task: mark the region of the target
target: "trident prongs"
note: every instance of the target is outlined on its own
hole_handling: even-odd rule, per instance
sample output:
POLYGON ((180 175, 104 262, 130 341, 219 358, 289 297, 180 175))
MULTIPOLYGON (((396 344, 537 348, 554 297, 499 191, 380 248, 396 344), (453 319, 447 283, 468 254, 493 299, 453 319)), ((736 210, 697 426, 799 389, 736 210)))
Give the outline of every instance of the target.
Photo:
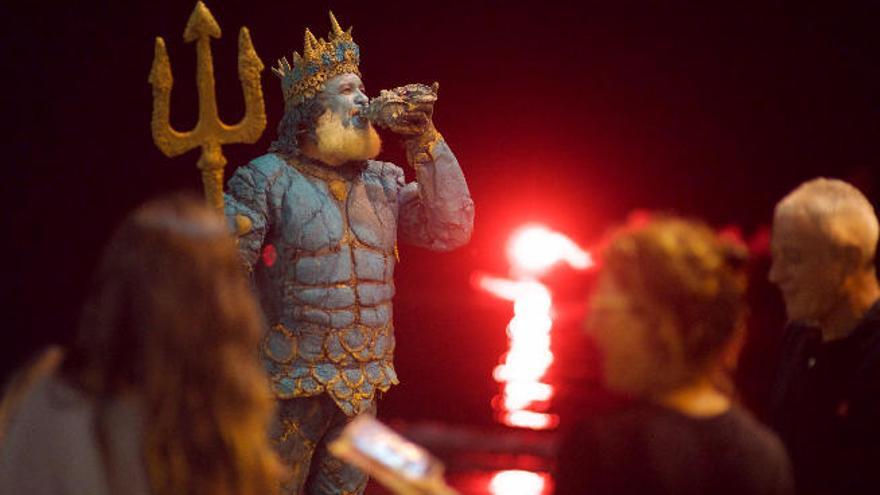
POLYGON ((210 39, 222 36, 219 25, 203 2, 198 1, 187 23, 184 33, 184 41, 189 42, 196 41, 197 55, 197 83, 199 99, 199 119, 194 129, 186 132, 175 131, 170 124, 170 95, 173 82, 171 68, 164 41, 160 36, 156 38, 154 61, 148 78, 153 90, 152 134, 155 144, 167 157, 174 157, 201 145, 202 152, 196 166, 201 170, 207 203, 218 210, 223 210, 223 174, 226 161, 221 148, 223 144, 257 142, 266 125, 266 116, 260 78, 260 74, 264 67, 255 51, 247 27, 241 27, 238 42, 238 70, 245 101, 245 114, 241 121, 232 126, 224 124, 218 116, 210 39))

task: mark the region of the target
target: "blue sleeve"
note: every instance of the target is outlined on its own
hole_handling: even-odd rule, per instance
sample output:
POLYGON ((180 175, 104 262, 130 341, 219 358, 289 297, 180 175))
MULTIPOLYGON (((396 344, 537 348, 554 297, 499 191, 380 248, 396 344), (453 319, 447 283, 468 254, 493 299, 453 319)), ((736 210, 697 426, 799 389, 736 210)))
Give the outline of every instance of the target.
POLYGON ((235 233, 237 222, 236 216, 246 217, 250 224, 250 228, 245 232, 239 234, 238 244, 241 255, 247 267, 252 270, 261 252, 266 234, 272 222, 273 210, 271 189, 273 180, 260 165, 255 161, 236 170, 229 182, 225 196, 225 212, 231 228, 235 233))
POLYGON ((464 245, 470 240, 473 227, 474 207, 465 178, 456 158, 446 143, 440 140, 431 147, 428 161, 414 164, 417 181, 402 186, 398 196, 399 210, 399 230, 401 238, 404 242, 436 251, 449 251, 464 245))

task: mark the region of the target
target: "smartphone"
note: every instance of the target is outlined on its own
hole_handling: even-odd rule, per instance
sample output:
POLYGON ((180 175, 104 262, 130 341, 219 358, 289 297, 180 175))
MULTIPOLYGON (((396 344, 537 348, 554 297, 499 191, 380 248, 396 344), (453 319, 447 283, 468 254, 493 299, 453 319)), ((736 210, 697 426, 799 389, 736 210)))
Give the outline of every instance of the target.
POLYGON ((443 464, 422 447, 406 439, 373 417, 365 414, 357 417, 346 426, 338 438, 328 445, 330 453, 360 468, 398 494, 456 493, 443 483, 443 464))

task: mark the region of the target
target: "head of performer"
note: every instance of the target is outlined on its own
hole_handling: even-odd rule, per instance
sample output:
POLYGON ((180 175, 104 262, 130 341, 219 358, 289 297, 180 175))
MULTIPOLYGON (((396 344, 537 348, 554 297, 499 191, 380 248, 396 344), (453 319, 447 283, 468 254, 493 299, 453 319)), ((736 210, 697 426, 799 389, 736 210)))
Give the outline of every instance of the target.
POLYGON ((722 239, 705 225, 671 217, 631 223, 613 233, 602 252, 598 284, 591 300, 587 329, 596 341, 602 355, 604 381, 608 389, 625 396, 662 401, 689 387, 705 388, 720 393, 718 379, 734 363, 744 329, 746 276, 743 265, 747 253, 743 247, 722 239))
POLYGON ((280 466, 266 434, 273 406, 266 378, 256 355, 262 327, 261 315, 225 220, 200 200, 187 196, 173 196, 148 202, 129 215, 116 230, 104 252, 81 321, 78 335, 63 364, 64 376, 90 396, 99 408, 111 400, 128 400, 138 405, 143 417, 143 451, 152 492, 158 494, 183 493, 276 493, 280 466))
POLYGON ((303 55, 293 52, 293 65, 284 57, 273 70, 280 78, 285 104, 285 113, 278 127, 278 137, 269 150, 288 156, 305 156, 329 166, 338 166, 348 162, 361 161, 377 157, 381 147, 381 141, 378 134, 364 114, 369 102, 358 67, 360 52, 351 35, 351 27, 344 32, 330 12, 331 30, 326 40, 317 38, 306 28, 303 55))
POLYGON ((862 193, 851 185, 841 180, 818 178, 804 183, 782 199, 775 208, 771 240, 772 263, 768 278, 781 290, 789 320, 819 326, 826 340, 843 337, 861 318, 866 310, 880 297, 874 265, 878 235, 878 220, 872 205, 862 193))

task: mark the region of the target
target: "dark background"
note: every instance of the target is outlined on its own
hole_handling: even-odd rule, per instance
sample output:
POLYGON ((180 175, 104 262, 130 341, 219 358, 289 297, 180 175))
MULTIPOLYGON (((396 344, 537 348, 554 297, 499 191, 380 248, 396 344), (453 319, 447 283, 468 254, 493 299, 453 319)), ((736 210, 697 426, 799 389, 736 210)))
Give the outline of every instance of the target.
MULTIPOLYGON (((768 223, 774 202, 804 179, 822 175, 851 179, 877 203, 876 143, 880 124, 880 50, 876 33, 880 7, 846 1, 825 5, 712 2, 699 6, 658 6, 648 2, 586 2, 577 7, 551 2, 366 2, 208 1, 224 35, 212 43, 220 113, 231 124, 244 113, 235 67, 237 28, 249 26, 256 50, 267 67, 263 77, 269 124, 258 144, 225 146, 228 171, 265 151, 283 110, 278 82, 268 69, 276 59, 302 47, 304 26, 324 37, 329 27, 327 8, 332 8, 344 27, 353 24, 368 94, 409 82, 441 82, 435 121, 464 167, 478 212, 472 244, 454 253, 435 254, 402 245, 397 281, 398 369, 404 383, 389 393, 380 409, 384 416, 482 422, 490 417, 489 399, 496 389, 489 375, 506 345, 503 331, 511 307, 471 288, 470 275, 477 270, 505 274, 504 242, 514 226, 538 220, 588 246, 635 208, 670 210, 704 219, 716 226, 737 225, 748 237, 768 223)), ((47 2, 3 8, 3 178, 0 192, 3 202, 3 376, 39 345, 70 340, 86 285, 103 243, 123 214, 148 197, 179 189, 200 190, 196 151, 168 160, 153 146, 150 134, 151 91, 147 81, 156 35, 165 37, 175 78, 171 117, 178 130, 190 129, 196 121, 195 48, 182 42, 182 31, 195 2, 156 0, 123 2, 47 2)), ((757 343, 743 389, 761 392, 781 319, 779 299, 765 286, 760 262, 756 265, 757 343)), ((576 335, 589 278, 561 271, 550 280, 567 315, 556 322, 561 335, 576 335)), ((576 364, 590 358, 578 352, 579 339, 555 341, 576 364)), ((391 137, 385 141, 389 156, 400 163, 401 152, 391 137)))

